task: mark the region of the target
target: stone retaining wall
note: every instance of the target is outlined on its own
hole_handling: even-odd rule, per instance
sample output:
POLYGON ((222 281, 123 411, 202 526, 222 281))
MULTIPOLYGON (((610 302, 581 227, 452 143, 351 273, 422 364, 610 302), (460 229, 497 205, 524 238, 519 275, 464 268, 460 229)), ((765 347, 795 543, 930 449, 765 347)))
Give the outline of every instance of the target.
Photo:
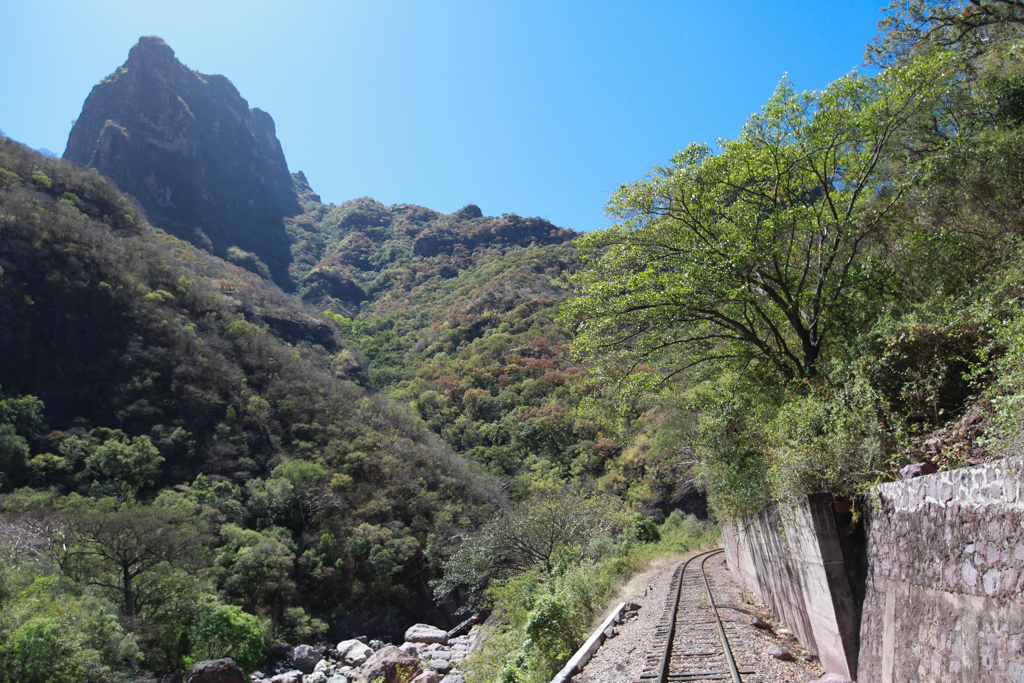
POLYGON ((868 570, 860 633, 859 676, 860 683, 930 681, 1024 681, 1024 491, 1020 456, 993 463, 880 485, 865 518, 868 570))
POLYGON ((826 669, 866 683, 923 683, 927 681, 991 681, 1024 683, 1024 485, 1024 459, 1018 456, 998 462, 879 485, 857 528, 851 528, 846 510, 819 496, 804 502, 784 525, 777 510, 771 509, 722 528, 731 570, 744 585, 772 607, 778 617, 790 625, 805 646, 819 654, 826 669))

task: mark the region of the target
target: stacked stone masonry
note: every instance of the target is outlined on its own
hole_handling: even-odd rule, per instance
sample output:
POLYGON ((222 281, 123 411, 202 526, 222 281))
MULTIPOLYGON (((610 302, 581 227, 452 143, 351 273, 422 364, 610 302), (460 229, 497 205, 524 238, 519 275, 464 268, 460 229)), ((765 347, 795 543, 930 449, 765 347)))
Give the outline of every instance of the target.
POLYGON ((996 462, 877 486, 858 527, 852 528, 841 506, 824 505, 821 497, 806 500, 793 514, 780 515, 774 508, 723 528, 731 568, 741 582, 758 595, 794 627, 806 647, 818 651, 826 668, 866 683, 924 683, 928 681, 984 681, 1024 683, 1024 459, 1019 455, 996 462), (847 579, 836 570, 836 550, 840 547, 847 579), (833 515, 821 514, 830 507, 833 515))
POLYGON ((1024 682, 1024 496, 1022 458, 1018 456, 998 462, 880 485, 865 522, 869 568, 860 629, 859 678, 860 682, 989 681, 1024 682))

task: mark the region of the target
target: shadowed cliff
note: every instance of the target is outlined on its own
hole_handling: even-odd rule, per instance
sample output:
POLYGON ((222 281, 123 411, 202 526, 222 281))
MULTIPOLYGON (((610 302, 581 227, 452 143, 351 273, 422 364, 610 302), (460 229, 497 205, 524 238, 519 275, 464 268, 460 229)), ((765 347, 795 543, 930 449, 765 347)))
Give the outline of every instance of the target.
POLYGON ((64 158, 99 171, 140 202, 152 223, 175 235, 286 285, 290 259, 289 242, 282 218, 300 213, 293 182, 270 114, 252 108, 225 76, 199 74, 177 61, 173 50, 157 36, 146 36, 131 49, 126 63, 93 88, 70 134, 64 158))

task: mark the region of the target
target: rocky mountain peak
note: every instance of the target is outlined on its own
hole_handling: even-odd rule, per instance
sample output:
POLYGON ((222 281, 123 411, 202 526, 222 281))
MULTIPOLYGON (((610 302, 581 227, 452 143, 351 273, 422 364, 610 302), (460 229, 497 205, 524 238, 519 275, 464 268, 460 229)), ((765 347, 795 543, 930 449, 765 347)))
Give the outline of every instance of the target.
POLYGON ((145 36, 130 51, 126 63, 93 88, 70 134, 64 158, 97 170, 140 201, 152 224, 223 257, 232 246, 252 254, 265 263, 276 280, 285 284, 291 255, 282 218, 301 212, 272 116, 262 110, 252 109, 226 76, 200 74, 179 62, 172 48, 157 36, 145 36))
POLYGON ((140 68, 151 68, 157 65, 163 65, 171 67, 180 64, 175 57, 174 50, 158 36, 152 35, 141 37, 138 43, 130 49, 126 66, 132 66, 140 68))

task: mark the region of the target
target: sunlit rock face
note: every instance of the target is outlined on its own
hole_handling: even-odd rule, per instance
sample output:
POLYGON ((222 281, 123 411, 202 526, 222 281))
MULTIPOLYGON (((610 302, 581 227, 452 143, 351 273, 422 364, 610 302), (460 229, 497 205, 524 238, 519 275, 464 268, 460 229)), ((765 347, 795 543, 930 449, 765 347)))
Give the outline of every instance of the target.
POLYGON ((252 108, 225 76, 200 74, 179 63, 172 49, 158 37, 146 36, 131 49, 126 63, 92 89, 70 134, 64 158, 98 170, 140 201, 153 224, 223 257, 231 245, 255 254, 266 263, 276 280, 284 277, 290 257, 283 217, 300 212, 293 184, 271 115, 252 108))

